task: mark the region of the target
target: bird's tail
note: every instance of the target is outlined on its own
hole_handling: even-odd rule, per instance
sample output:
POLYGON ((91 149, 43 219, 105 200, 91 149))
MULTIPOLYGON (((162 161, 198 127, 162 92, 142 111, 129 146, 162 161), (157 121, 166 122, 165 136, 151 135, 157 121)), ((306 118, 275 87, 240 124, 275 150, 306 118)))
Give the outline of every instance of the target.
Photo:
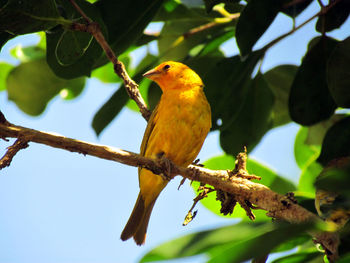
POLYGON ((132 237, 133 237, 137 245, 141 245, 145 243, 147 229, 151 213, 155 203, 157 197, 147 206, 145 206, 145 202, 142 197, 141 193, 139 193, 138 197, 131 215, 121 235, 121 239, 124 241, 132 237))

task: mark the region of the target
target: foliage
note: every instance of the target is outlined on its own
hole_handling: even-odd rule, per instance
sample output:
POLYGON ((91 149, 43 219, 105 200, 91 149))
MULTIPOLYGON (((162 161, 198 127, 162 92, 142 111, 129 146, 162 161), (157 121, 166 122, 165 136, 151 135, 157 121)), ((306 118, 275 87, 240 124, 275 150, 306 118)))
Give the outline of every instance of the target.
MULTIPOLYGON (((258 175, 263 174, 263 183, 275 191, 284 194, 289 191, 296 191, 296 196, 302 205, 314 212, 313 199, 315 195, 314 182, 324 167, 332 160, 350 155, 350 120, 346 109, 342 115, 336 110, 350 107, 350 37, 341 40, 330 37, 327 33, 342 26, 349 16, 350 5, 348 0, 333 1, 315 16, 317 37, 311 39, 300 65, 279 65, 263 73, 260 66, 271 47, 298 29, 294 27, 286 34, 257 49, 256 44, 270 27, 277 15, 284 14, 295 20, 308 6, 313 1, 271 0, 265 1, 205 0, 199 5, 188 4, 186 0, 146 0, 124 1, 104 0, 94 1, 76 0, 76 2, 92 20, 97 22, 110 46, 124 63, 130 75, 140 86, 141 93, 153 108, 160 96, 159 88, 142 78, 142 73, 163 60, 177 60, 189 65, 204 79, 206 95, 212 107, 213 130, 220 131, 220 144, 226 155, 216 157, 204 163, 207 167, 215 169, 232 169, 234 165, 233 157, 246 146, 251 152, 267 132, 275 127, 292 122, 302 125, 295 141, 295 159, 301 171, 299 185, 295 185, 265 166, 254 160, 248 160, 248 170, 258 175), (147 54, 135 68, 130 65, 131 52, 155 41, 158 46, 158 55, 147 54), (240 54, 226 57, 219 47, 232 37, 236 40, 240 54), (152 22, 163 22, 162 30, 157 34, 152 35, 144 33, 144 29, 152 22)), ((69 1, 57 0, 35 1, 0 0, 0 49, 9 40, 19 35, 40 32, 41 41, 35 46, 15 48, 11 53, 20 62, 16 66, 0 62, 0 91, 6 90, 8 97, 25 113, 36 116, 41 114, 50 100, 59 93, 64 99, 74 99, 83 91, 86 77, 95 77, 103 82, 120 83, 100 46, 89 34, 70 30, 72 22, 85 22, 69 1)), ((286 251, 296 247, 293 254, 277 259, 273 262, 297 262, 321 259, 322 255, 309 241, 305 234, 310 225, 293 226, 273 223, 260 210, 257 214, 258 223, 253 224, 246 221, 234 225, 191 234, 166 243, 151 251, 141 261, 147 262, 206 254, 210 262, 238 262, 252 258, 259 258, 271 252, 286 251)), ((128 98, 123 86, 119 84, 114 93, 94 116, 92 126, 98 136, 125 106, 136 110, 135 105, 128 98)), ((349 170, 327 172, 326 177, 317 181, 316 187, 322 186, 334 191, 339 189, 346 200, 342 203, 349 204, 349 188, 340 186, 349 186, 349 170)), ((213 194, 201 202, 212 212, 219 214, 219 205, 213 194)), ((246 219, 244 209, 236 208, 232 216, 246 219)), ((343 233, 350 233, 347 227, 343 233)), ((342 238, 346 239, 349 235, 344 234, 342 238)))

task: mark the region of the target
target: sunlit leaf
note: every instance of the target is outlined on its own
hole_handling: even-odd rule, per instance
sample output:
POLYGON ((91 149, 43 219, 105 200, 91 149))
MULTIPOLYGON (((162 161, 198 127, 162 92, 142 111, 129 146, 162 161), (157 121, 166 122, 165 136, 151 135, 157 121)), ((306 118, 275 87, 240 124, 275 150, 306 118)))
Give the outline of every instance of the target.
POLYGON ((38 46, 31 46, 23 47, 20 45, 18 45, 10 51, 11 55, 16 58, 20 60, 22 62, 27 62, 31 60, 35 60, 37 59, 44 58, 45 56, 45 50, 38 46))
POLYGON ((6 78, 9 72, 12 70, 13 67, 14 66, 4 62, 0 62, 0 91, 5 90, 6 88, 6 78))
POLYGON ((309 252, 300 252, 290 255, 279 258, 271 262, 274 263, 290 263, 309 262, 313 262, 313 260, 317 258, 319 259, 318 262, 322 262, 323 257, 324 255, 319 251, 311 251, 309 252))
POLYGON ((69 80, 70 81, 58 78, 49 68, 44 59, 39 60, 33 60, 29 62, 23 63, 16 67, 8 74, 7 81, 8 98, 16 103, 16 104, 21 110, 30 115, 38 115, 43 112, 48 102, 63 89, 70 89, 74 95, 78 95, 84 86, 85 82, 84 78, 69 80))
POLYGON ((311 228, 312 224, 285 224, 273 224, 273 229, 265 229, 265 231, 258 231, 249 238, 236 242, 229 243, 217 248, 216 251, 214 249, 209 251, 211 259, 207 262, 213 263, 214 262, 226 263, 242 262, 252 258, 259 258, 267 254, 280 244, 287 241, 292 238, 298 236, 306 230, 311 228))

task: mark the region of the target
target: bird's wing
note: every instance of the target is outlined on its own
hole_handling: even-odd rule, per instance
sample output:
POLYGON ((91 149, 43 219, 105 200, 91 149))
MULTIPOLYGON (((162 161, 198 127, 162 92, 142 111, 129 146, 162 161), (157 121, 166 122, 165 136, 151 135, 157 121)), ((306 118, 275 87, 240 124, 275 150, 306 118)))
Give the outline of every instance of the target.
MULTIPOLYGON (((158 114, 158 104, 153 111, 148 122, 144 135, 141 145, 140 153, 143 157, 145 153, 145 150, 146 152, 148 142, 152 132, 156 124, 157 117, 156 117, 158 114)), ((139 173, 140 173, 141 168, 138 169, 139 173)))

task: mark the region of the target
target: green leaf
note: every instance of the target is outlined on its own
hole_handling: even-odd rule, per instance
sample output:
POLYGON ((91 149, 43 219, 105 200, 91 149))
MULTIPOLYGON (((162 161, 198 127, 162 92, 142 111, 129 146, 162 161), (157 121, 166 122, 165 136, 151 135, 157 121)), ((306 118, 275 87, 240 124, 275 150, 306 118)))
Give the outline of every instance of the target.
MULTIPOLYGON (((129 101, 129 97, 123 84, 97 112, 94 117, 92 122, 92 126, 97 136, 99 135, 119 113, 128 102, 129 101)), ((141 81, 143 77, 142 75, 146 70, 146 69, 153 65, 155 61, 156 57, 152 55, 148 54, 139 64, 135 71, 135 75, 133 76, 133 80, 137 82, 137 83, 141 81)))
POLYGON ((308 252, 300 252, 290 255, 279 258, 271 262, 274 263, 291 263, 308 262, 312 262, 317 258, 319 258, 320 259, 316 262, 323 262, 323 255, 320 251, 314 252, 315 251, 312 251, 308 252))
POLYGON ((221 31, 217 33, 219 34, 214 34, 212 38, 204 44, 204 47, 200 50, 199 55, 199 56, 203 56, 208 54, 212 52, 217 50, 220 46, 223 43, 229 39, 235 36, 235 28, 233 27, 228 27, 221 31))
POLYGON ((202 20, 209 19, 205 12, 202 8, 190 8, 183 4, 180 4, 176 1, 166 1, 166 2, 159 10, 156 15, 153 19, 153 21, 158 22, 170 21, 177 20, 191 20, 189 21, 202 20))
POLYGON ((44 59, 39 60, 34 60, 21 64, 13 69, 8 75, 7 80, 7 84, 8 98, 16 103, 19 108, 27 114, 35 116, 41 114, 44 110, 48 102, 64 88, 71 90, 73 94, 79 94, 85 83, 85 79, 77 79, 69 81, 58 78, 49 68, 44 59))
POLYGON ((323 141, 320 155, 317 161, 323 165, 326 165, 330 161, 337 158, 348 156, 350 155, 350 116, 349 116, 335 123, 327 132, 323 141))
MULTIPOLYGON (((70 79, 82 76, 89 76, 93 68, 96 61, 102 54, 102 49, 95 39, 89 42, 91 35, 87 33, 77 32, 76 31, 69 33, 61 27, 57 27, 46 33, 46 45, 47 63, 56 75, 62 78, 70 79)), ((76 0, 76 2, 79 6, 91 19, 99 24, 102 32, 106 37, 108 36, 104 24, 97 8, 93 5, 83 0, 76 0)), ((82 17, 71 4, 69 1, 61 0, 57 0, 57 4, 61 7, 66 16, 73 20, 78 20, 82 17)))
POLYGON ((22 47, 21 45, 17 45, 16 47, 10 50, 11 55, 16 58, 20 60, 22 62, 27 62, 31 60, 35 60, 40 59, 45 57, 45 50, 42 48, 38 46, 34 46, 22 47))
POLYGON ((322 166, 317 163, 316 160, 318 158, 320 151, 319 145, 307 144, 307 140, 309 132, 309 128, 301 127, 296 137, 294 147, 294 151, 295 159, 300 169, 302 170, 301 173, 298 186, 298 190, 299 194, 308 195, 306 196, 313 197, 315 194, 314 181, 319 174, 322 170, 322 166))
POLYGON ((274 127, 286 124, 286 123, 290 122, 290 119, 288 107, 288 101, 290 89, 296 73, 298 67, 293 65, 280 65, 270 70, 264 74, 265 79, 268 83, 270 88, 274 94, 275 100, 274 105, 272 110, 273 118, 273 123, 274 127))
POLYGON ((203 231, 187 235, 167 242, 155 248, 146 254, 139 262, 151 262, 178 258, 182 258, 205 253, 212 249, 222 246, 232 242, 236 243, 240 241, 263 233, 272 229, 271 223, 267 224, 259 223, 252 224, 246 222, 210 230, 203 231))
POLYGON ((14 0, 9 0, 0 10, 0 32, 3 31, 7 32, 13 35, 26 34, 49 29, 57 25, 60 17, 57 11, 55 1, 51 0, 39 0, 35 1, 25 0, 20 1, 14 0))
POLYGON ((239 242, 233 242, 217 248, 217 251, 209 251, 211 258, 208 262, 216 262, 225 263, 242 262, 252 258, 259 258, 266 255, 276 247, 282 243, 287 241, 303 233, 308 229, 312 228, 312 224, 300 224, 274 223, 272 229, 267 228, 262 231, 257 231, 257 233, 252 235, 248 238, 244 239, 239 242))
MULTIPOLYGON (((118 83, 122 81, 122 79, 114 72, 114 68, 111 62, 92 71, 91 77, 94 77, 105 83, 118 83)), ((118 57, 118 58, 124 65, 129 74, 131 74, 131 71, 129 67, 131 60, 128 54, 124 55, 124 54, 118 57)))
POLYGON ((337 43, 337 41, 331 38, 325 37, 321 37, 319 41, 310 48, 305 56, 292 84, 289 100, 289 109, 292 120, 303 125, 311 125, 323 120, 328 119, 334 112, 336 105, 329 91, 326 78, 327 62, 333 50, 337 43))
POLYGON ((330 57, 327 68, 327 80, 329 89, 332 96, 336 103, 340 107, 350 108, 350 94, 349 90, 350 84, 350 70, 349 72, 350 64, 350 36, 348 38, 338 43, 330 57))
MULTIPOLYGON (((269 168, 256 161, 252 159, 248 159, 247 164, 247 169, 250 174, 261 176, 261 180, 258 182, 270 187, 274 191, 283 194, 296 189, 294 184, 286 179, 280 176, 269 168)), ((234 168, 235 160, 232 156, 228 155, 223 155, 221 156, 214 157, 208 160, 203 163, 206 168, 217 170, 217 169, 221 169, 225 170, 228 169, 232 170, 234 168)), ((207 198, 200 201, 208 209, 218 215, 223 216, 220 212, 221 205, 216 199, 215 193, 210 193, 207 198)), ((237 206, 234 210, 233 214, 229 216, 236 218, 239 217, 244 219, 242 220, 249 220, 246 215, 245 211, 241 207, 237 206)), ((256 220, 260 221, 265 220, 269 220, 266 216, 264 211, 257 210, 253 212, 256 214, 256 220)), ((195 191, 198 187, 199 183, 194 182, 192 185, 195 191)))
POLYGON ((126 1, 104 0, 100 0, 94 4, 99 11, 108 32, 108 41, 117 56, 121 54, 130 47, 134 43, 139 40, 142 35, 145 28, 151 21, 161 6, 162 6, 163 0, 152 0, 146 1, 142 0, 126 1))
POLYGON ((284 5, 282 8, 282 12, 293 18, 297 17, 297 16, 307 8, 312 1, 313 0, 300 1, 296 1, 290 0, 288 1, 284 1, 285 4, 284 5), (283 7, 286 6, 288 7, 283 7), (293 5, 290 5, 291 4, 293 5))
POLYGON ((59 39, 56 48, 55 52, 58 63, 63 66, 67 66, 71 65, 75 63, 84 55, 91 43, 93 39, 92 35, 85 32, 74 31, 68 30, 64 30, 59 39))
POLYGON ((263 55, 263 51, 259 50, 260 51, 253 52, 246 60, 242 61, 239 56, 235 56, 227 58, 226 59, 220 51, 212 52, 205 56, 201 56, 190 59, 187 64, 199 74, 205 85, 205 92, 212 109, 212 129, 217 129, 224 130, 236 119, 244 104, 249 90, 249 86, 243 84, 250 78, 252 72, 257 63, 263 55))
POLYGON ((209 29, 200 31, 194 34, 189 34, 190 30, 206 24, 209 20, 206 18, 200 18, 197 20, 181 20, 167 21, 164 25, 160 34, 158 42, 159 53, 163 60, 172 60, 181 61, 187 56, 191 49, 200 44, 210 41, 215 38, 210 35, 215 33, 220 35, 225 33, 224 30, 226 26, 230 26, 229 24, 225 24, 210 28, 209 29))
POLYGON ((309 129, 305 127, 301 127, 298 132, 295 140, 294 147, 294 154, 296 162, 300 169, 303 169, 307 166, 317 158, 320 152, 320 147, 316 145, 312 144, 307 144, 307 140, 309 132, 309 129))
POLYGON ((243 57, 249 54, 255 44, 268 28, 275 18, 280 10, 282 1, 274 0, 267 0, 263 1, 259 0, 250 0, 245 7, 242 12, 240 16, 237 24, 236 35, 236 39, 240 52, 243 57))
POLYGON ((315 145, 320 146, 322 143, 328 129, 334 124, 345 117, 347 115, 343 114, 333 114, 331 118, 327 120, 311 126, 308 128, 308 132, 307 137, 305 141, 306 144, 311 145, 315 145))
POLYGON ((249 85, 248 89, 249 89, 246 100, 238 116, 230 125, 230 126, 220 132, 220 144, 225 152, 234 155, 243 150, 244 146, 246 146, 249 153, 259 142, 264 135, 272 126, 271 113, 274 102, 274 95, 264 79, 263 75, 258 74, 253 81, 249 81, 246 85, 249 85))
POLYGON ((320 189, 327 191, 333 192, 344 196, 348 198, 348 200, 333 200, 336 201, 347 201, 347 208, 350 209, 350 191, 349 187, 350 181, 350 158, 344 160, 345 163, 335 164, 331 166, 327 166, 322 172, 321 176, 319 176, 315 182, 315 188, 320 189))
POLYGON ((308 234, 305 234, 301 235, 291 239, 290 240, 279 245, 273 249, 272 253, 276 253, 290 250, 307 242, 308 241, 310 241, 310 237, 308 234))
POLYGON ((9 73, 13 68, 14 66, 4 62, 0 62, 0 91, 2 91, 6 89, 6 78, 9 73))
POLYGON ((316 30, 321 33, 324 32, 328 32, 338 28, 346 21, 350 13, 349 11, 350 9, 350 2, 346 0, 344 1, 340 1, 337 3, 330 9, 324 14, 319 16, 316 25, 316 30))
POLYGON ((302 169, 302 172, 300 176, 298 187, 298 194, 300 194, 308 196, 313 198, 315 196, 315 192, 316 190, 314 186, 314 183, 317 177, 321 172, 323 167, 315 160, 310 160, 310 163, 302 169))
POLYGON ((92 126, 97 136, 99 136, 102 131, 106 128, 111 121, 115 118, 125 105, 129 99, 129 97, 124 87, 125 86, 121 86, 97 112, 94 116, 92 123, 92 126))

